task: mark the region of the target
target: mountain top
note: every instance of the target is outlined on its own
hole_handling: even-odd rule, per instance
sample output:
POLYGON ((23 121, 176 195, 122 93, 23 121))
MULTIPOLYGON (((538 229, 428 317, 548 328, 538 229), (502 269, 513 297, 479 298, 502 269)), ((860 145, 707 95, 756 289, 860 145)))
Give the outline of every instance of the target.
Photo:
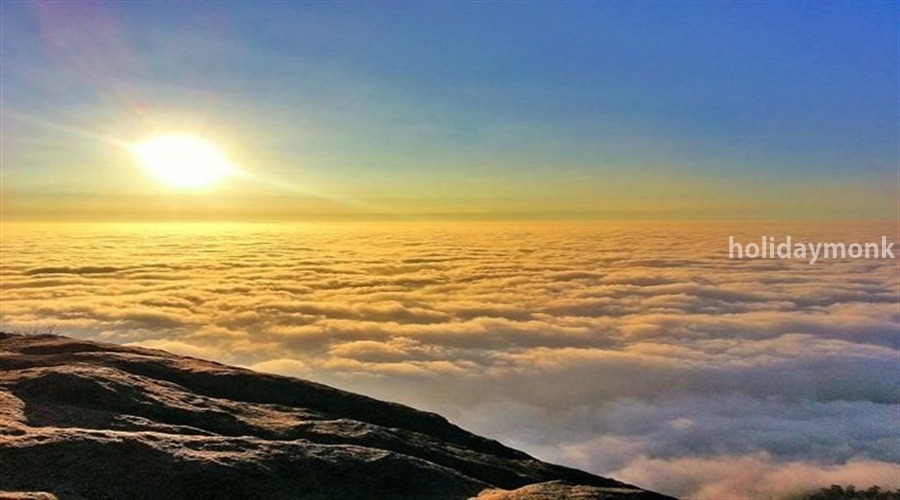
POLYGON ((477 499, 481 500, 594 499, 666 500, 671 498, 571 468, 548 464, 496 442, 465 431, 440 416, 307 381, 248 370, 156 350, 85 341, 57 335, 21 335, 0 332, 0 499, 205 499, 244 498, 373 499, 477 499))

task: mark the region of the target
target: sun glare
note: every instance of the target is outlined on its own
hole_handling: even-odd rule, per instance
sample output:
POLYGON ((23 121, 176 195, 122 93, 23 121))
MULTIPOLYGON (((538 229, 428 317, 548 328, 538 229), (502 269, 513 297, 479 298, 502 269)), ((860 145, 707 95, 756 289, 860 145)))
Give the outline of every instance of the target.
POLYGON ((132 152, 142 166, 161 182, 174 187, 194 189, 207 187, 228 176, 235 174, 236 170, 224 155, 211 143, 201 138, 187 135, 163 135, 149 138, 131 147, 132 152))

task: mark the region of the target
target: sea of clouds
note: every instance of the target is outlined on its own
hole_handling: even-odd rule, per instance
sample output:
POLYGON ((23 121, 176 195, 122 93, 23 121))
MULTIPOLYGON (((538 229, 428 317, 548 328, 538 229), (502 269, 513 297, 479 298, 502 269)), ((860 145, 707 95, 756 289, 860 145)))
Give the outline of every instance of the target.
POLYGON ((897 224, 841 226, 763 225, 524 223, 515 224, 463 223, 251 225, 3 225, 0 270, 0 325, 6 330, 29 331, 47 329, 79 337, 146 346, 314 380, 444 414, 455 423, 538 456, 675 495, 698 499, 774 498, 785 493, 833 483, 900 487, 900 277, 897 259, 808 260, 728 259, 728 236, 748 243, 766 236, 812 242, 898 241, 897 224))

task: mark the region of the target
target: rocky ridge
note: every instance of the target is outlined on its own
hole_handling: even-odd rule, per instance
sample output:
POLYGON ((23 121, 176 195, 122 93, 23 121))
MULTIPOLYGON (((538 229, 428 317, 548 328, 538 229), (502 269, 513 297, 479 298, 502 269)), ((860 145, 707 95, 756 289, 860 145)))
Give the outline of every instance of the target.
POLYGON ((0 491, 0 498, 118 499, 242 498, 291 499, 553 499, 557 498, 663 500, 669 497, 577 470, 546 463, 496 442, 465 431, 440 416, 307 381, 243 369, 155 350, 85 341, 56 335, 23 335, 0 333, 0 491))

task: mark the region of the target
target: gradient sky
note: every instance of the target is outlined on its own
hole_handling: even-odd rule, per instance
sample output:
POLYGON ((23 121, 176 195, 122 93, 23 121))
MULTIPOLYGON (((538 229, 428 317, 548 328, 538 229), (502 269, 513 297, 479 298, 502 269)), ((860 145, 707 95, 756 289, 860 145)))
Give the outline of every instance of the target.
POLYGON ((401 2, 2 2, 2 204, 4 219, 176 219, 187 218, 304 220, 317 217, 392 216, 507 218, 896 218, 898 206, 898 2, 597 2, 548 3, 538 2, 405 3, 401 2), (154 134, 176 131, 198 133, 219 145, 248 175, 200 193, 184 193, 154 182, 132 159, 126 145, 154 134))

